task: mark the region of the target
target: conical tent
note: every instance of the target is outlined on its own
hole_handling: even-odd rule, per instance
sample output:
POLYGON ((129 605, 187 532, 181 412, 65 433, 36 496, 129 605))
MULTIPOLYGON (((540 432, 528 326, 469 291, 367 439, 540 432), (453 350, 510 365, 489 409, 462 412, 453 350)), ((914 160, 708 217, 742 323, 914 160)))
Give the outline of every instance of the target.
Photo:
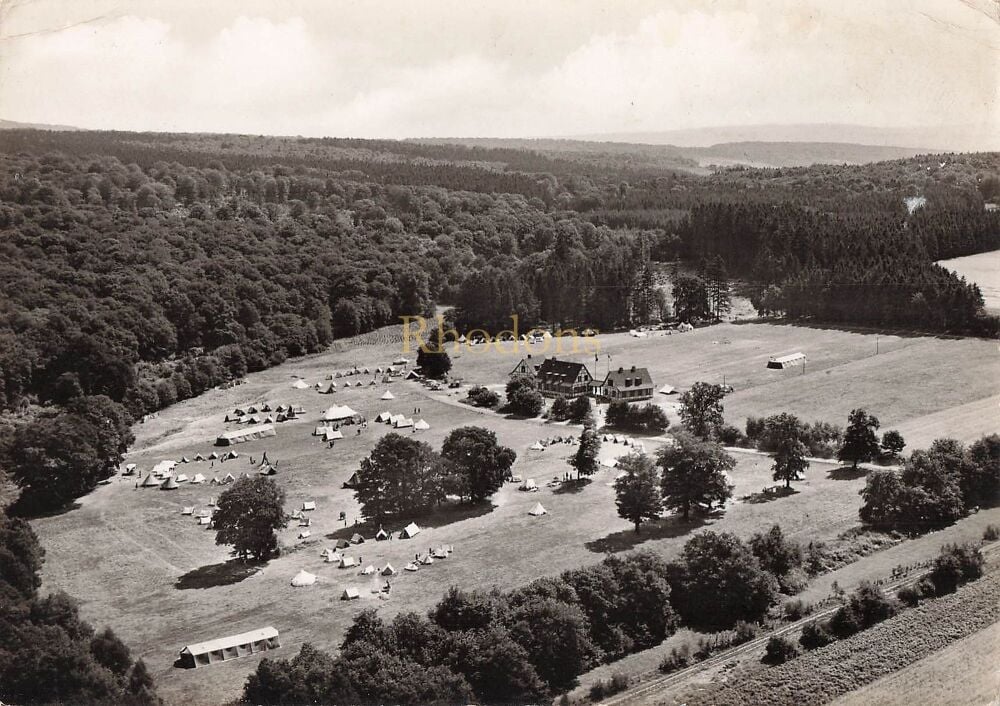
POLYGON ((141 487, 158 487, 162 481, 157 480, 150 472, 144 479, 141 484, 141 487))
POLYGON ((312 585, 316 582, 317 578, 315 575, 308 572, 303 569, 294 576, 291 580, 291 585, 294 587, 302 587, 312 585))
POLYGON ((383 576, 389 576, 396 575, 397 572, 392 565, 387 563, 386 566, 379 572, 383 576))
POLYGON ((391 400, 395 399, 395 397, 391 391, 387 390, 386 390, 384 394, 382 395, 380 399, 383 400, 391 400))
POLYGON ((375 536, 376 541, 383 541, 389 539, 389 535, 381 526, 375 536))
POLYGON ((293 382, 291 386, 296 389, 302 390, 303 389, 308 389, 309 385, 305 382, 300 379, 293 382))
POLYGON ((207 459, 203 455, 199 453, 194 457, 194 461, 197 462, 203 462, 207 459))
POLYGON ((222 483, 225 484, 235 482, 235 478, 232 474, 228 473, 227 473, 222 480, 222 483))
POLYGON ((430 565, 434 563, 434 559, 429 553, 420 557, 420 564, 425 565, 430 565))
POLYGON ((161 490, 174 490, 180 488, 176 481, 173 477, 169 477, 159 486, 161 490))
POLYGON ((425 420, 421 419, 414 423, 414 429, 421 431, 430 429, 430 426, 425 420))
POLYGON ((358 477, 356 471, 348 480, 343 483, 343 488, 351 489, 355 487, 358 482, 358 477))
POLYGON ((214 452, 211 452, 207 458, 210 460, 217 460, 219 457, 218 453, 213 451, 214 452))
POLYGON ((529 510, 529 514, 533 516, 540 516, 548 513, 547 512, 540 502, 535 504, 533 508, 529 510))

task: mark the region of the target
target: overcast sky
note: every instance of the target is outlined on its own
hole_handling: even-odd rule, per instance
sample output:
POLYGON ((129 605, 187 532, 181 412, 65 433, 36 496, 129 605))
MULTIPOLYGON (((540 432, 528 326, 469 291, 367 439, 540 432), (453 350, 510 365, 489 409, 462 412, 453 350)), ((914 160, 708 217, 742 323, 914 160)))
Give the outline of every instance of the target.
POLYGON ((65 124, 93 128, 383 137, 442 136, 550 136, 750 124, 847 123, 880 126, 976 125, 1000 135, 1000 11, 996 0, 528 0, 316 0, 3 0, 0 16, 0 117, 10 120, 65 124))

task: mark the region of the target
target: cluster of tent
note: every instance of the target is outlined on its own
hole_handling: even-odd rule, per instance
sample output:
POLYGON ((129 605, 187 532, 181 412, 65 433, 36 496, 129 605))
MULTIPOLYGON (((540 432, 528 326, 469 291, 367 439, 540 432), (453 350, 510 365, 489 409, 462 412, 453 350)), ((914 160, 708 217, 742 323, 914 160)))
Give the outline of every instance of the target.
POLYGON ((556 444, 561 444, 578 445, 580 440, 576 437, 570 436, 564 437, 556 437, 539 440, 528 446, 529 450, 538 451, 542 451, 547 447, 556 444))
POLYGON ((614 435, 607 435, 607 434, 602 437, 602 442, 609 442, 613 444, 620 444, 632 448, 635 452, 642 453, 646 452, 644 443, 626 436, 614 435))
POLYGON ((253 405, 246 408, 238 407, 226 415, 225 422, 230 423, 249 424, 253 425, 281 423, 295 419, 306 413, 303 407, 281 404, 273 407, 266 402, 259 406, 253 405))
POLYGON ((313 436, 321 437, 322 441, 327 442, 343 439, 345 438, 343 434, 339 429, 326 425, 321 425, 314 428, 313 436))
MULTIPOLYGON (((349 539, 338 539, 335 548, 324 548, 320 555, 326 563, 336 564, 337 568, 344 569, 358 568, 362 565, 355 557, 345 554, 341 550, 364 543, 366 538, 357 532, 349 539)), ((416 572, 423 566, 432 565, 435 561, 448 558, 454 551, 453 545, 442 545, 430 549, 424 554, 415 554, 414 559, 403 567, 403 571, 416 572)), ((359 569, 359 575, 386 578, 398 575, 399 571, 389 562, 380 568, 371 563, 359 569)), ((291 586, 296 587, 304 587, 317 583, 317 576, 303 569, 291 579, 291 586)), ((411 522, 399 534, 400 538, 412 538, 421 532, 419 526, 411 522)), ((361 597, 357 588, 349 587, 342 592, 341 600, 354 600, 361 597)), ((375 537, 376 540, 387 540, 391 535, 381 527, 375 537)), ((379 584, 371 592, 381 594, 389 590, 388 584, 383 585, 379 584)), ((544 509, 539 504, 532 510, 532 514, 545 514, 544 509)))
POLYGON ((388 411, 383 411, 376 416, 375 421, 379 423, 385 423, 390 425, 395 428, 412 428, 417 431, 425 431, 430 429, 430 425, 424 420, 420 419, 415 422, 412 418, 408 418, 401 414, 393 414, 388 411))

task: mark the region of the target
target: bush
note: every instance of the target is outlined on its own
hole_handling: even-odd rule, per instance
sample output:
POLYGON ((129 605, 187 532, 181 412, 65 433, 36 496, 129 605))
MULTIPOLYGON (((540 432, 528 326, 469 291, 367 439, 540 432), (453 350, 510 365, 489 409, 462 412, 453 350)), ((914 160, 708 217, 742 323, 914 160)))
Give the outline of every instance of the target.
POLYGON ((730 446, 751 446, 750 441, 746 435, 738 428, 732 425, 725 424, 719 427, 718 432, 718 439, 723 445, 730 446))
POLYGON ((805 649, 809 650, 818 648, 829 644, 837 640, 830 630, 829 625, 826 621, 817 620, 806 624, 802 629, 802 633, 799 639, 799 644, 805 649))
POLYGON ((496 393, 483 386, 475 386, 469 390, 467 398, 470 403, 476 407, 489 408, 494 408, 500 404, 500 396, 496 393))
POLYGON ((783 612, 786 618, 791 621, 795 621, 800 619, 811 613, 813 609, 812 605, 807 603, 800 599, 793 599, 785 603, 783 607, 783 612))
POLYGON ((989 542, 1000 540, 1000 526, 993 524, 989 524, 985 529, 983 533, 983 540, 989 542))
POLYGON ((909 607, 916 607, 921 599, 922 597, 919 590, 916 586, 905 586, 898 591, 896 595, 898 600, 909 607))
POLYGON ((751 641, 757 637, 759 633, 759 628, 756 624, 740 620, 735 624, 733 632, 732 645, 739 645, 751 641))
POLYGON ((774 636, 769 639, 765 648, 765 654, 762 661, 768 664, 776 665, 781 664, 793 658, 799 654, 799 650, 795 643, 783 636, 774 636))
POLYGON ((977 579, 983 575, 984 559, 980 550, 972 544, 964 545, 947 545, 943 547, 940 556, 935 560, 933 569, 929 577, 934 586, 936 595, 940 596, 953 592, 962 584, 977 579))
POLYGON ((678 647, 673 647, 668 655, 663 658, 659 665, 659 671, 663 673, 669 673, 689 666, 692 662, 692 657, 690 645, 686 642, 678 647))
POLYGON ((589 696, 592 701, 599 701, 606 697, 622 692, 628 688, 629 681, 628 676, 620 672, 616 672, 612 674, 611 679, 606 681, 599 680, 592 685, 589 691, 589 696))

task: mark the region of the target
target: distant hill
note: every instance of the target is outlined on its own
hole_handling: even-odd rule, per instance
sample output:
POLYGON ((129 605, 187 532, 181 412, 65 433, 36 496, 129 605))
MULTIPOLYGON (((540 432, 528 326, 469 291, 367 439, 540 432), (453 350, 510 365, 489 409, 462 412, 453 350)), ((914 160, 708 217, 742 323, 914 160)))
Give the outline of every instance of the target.
POLYGON ((705 147, 734 142, 759 142, 778 143, 797 142, 820 143, 843 143, 881 147, 905 147, 918 148, 920 152, 991 151, 1000 149, 1000 132, 988 125, 954 125, 935 127, 917 127, 889 128, 834 123, 826 124, 755 125, 717 127, 656 131, 611 133, 568 136, 572 140, 625 142, 686 147, 705 147))
POLYGON ((20 122, 0 119, 0 130, 29 129, 59 131, 78 131, 82 129, 73 126, 46 124, 20 122))
POLYGON ((600 159, 621 165, 646 166, 701 172, 709 165, 727 166, 740 165, 763 167, 810 166, 814 164, 863 164, 911 157, 930 151, 925 149, 835 142, 767 141, 726 142, 702 147, 686 147, 670 144, 567 139, 441 138, 412 140, 417 143, 439 145, 456 144, 474 148, 530 150, 542 154, 580 161, 594 161, 600 159))

